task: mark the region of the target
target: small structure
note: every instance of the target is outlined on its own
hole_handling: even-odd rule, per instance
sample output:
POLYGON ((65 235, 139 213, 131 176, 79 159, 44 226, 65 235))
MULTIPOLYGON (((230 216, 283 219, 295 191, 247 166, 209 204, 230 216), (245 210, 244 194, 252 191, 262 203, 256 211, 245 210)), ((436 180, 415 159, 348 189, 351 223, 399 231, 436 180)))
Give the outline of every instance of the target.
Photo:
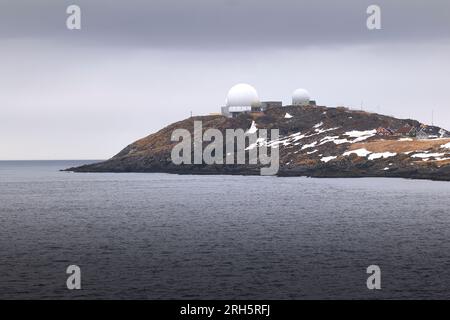
POLYGON ((422 125, 420 129, 417 133, 417 138, 420 139, 426 139, 445 138, 449 136, 450 136, 450 134, 445 130, 439 127, 433 126, 422 125))
POLYGON ((270 108, 277 108, 282 107, 282 102, 280 101, 265 101, 261 102, 261 110, 259 111, 264 111, 270 108))
POLYGON ((394 134, 393 130, 389 129, 390 128, 379 127, 376 132, 378 136, 390 136, 394 135, 394 134))
POLYGON ((428 139, 428 134, 421 129, 416 135, 417 139, 422 140, 428 139))
POLYGON ((449 132, 446 130, 441 128, 439 132, 441 138, 450 138, 450 132, 449 132))
POLYGON ((232 87, 229 91, 227 95, 226 101, 226 105, 221 108, 221 113, 228 117, 235 117, 242 113, 247 113, 253 111, 260 111, 261 105, 256 89, 250 85, 244 83, 240 83, 232 87))
POLYGON ((297 106, 305 106, 310 104, 310 96, 307 90, 303 89, 304 88, 299 88, 294 91, 292 95, 292 105, 297 106))
POLYGON ((415 137, 417 133, 417 129, 414 127, 409 125, 405 125, 405 126, 399 129, 395 132, 396 135, 412 137, 415 137))

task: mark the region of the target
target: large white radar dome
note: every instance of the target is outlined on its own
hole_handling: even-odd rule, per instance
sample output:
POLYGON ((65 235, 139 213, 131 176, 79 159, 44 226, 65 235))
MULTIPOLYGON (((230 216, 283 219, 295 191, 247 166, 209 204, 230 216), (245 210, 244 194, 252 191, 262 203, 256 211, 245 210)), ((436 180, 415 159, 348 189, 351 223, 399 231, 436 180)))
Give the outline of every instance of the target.
POLYGON ((226 100, 226 106, 232 107, 255 106, 261 104, 256 90, 253 86, 244 83, 240 83, 232 87, 229 91, 226 100))
POLYGON ((296 90, 295 90, 292 95, 292 105, 308 105, 310 101, 310 96, 307 90, 301 88, 296 90))

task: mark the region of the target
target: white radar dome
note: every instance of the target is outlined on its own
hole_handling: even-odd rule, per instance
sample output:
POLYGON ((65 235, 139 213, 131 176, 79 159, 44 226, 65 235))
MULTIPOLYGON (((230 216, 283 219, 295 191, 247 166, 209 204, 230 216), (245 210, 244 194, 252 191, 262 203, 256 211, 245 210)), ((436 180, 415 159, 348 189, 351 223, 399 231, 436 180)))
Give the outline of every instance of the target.
POLYGON ((240 83, 232 87, 229 91, 227 95, 226 102, 226 106, 231 107, 253 106, 261 104, 256 90, 253 86, 244 83, 240 83))
POLYGON ((307 90, 301 88, 296 90, 295 90, 292 95, 292 105, 302 105, 300 106, 308 105, 310 101, 310 96, 307 90))

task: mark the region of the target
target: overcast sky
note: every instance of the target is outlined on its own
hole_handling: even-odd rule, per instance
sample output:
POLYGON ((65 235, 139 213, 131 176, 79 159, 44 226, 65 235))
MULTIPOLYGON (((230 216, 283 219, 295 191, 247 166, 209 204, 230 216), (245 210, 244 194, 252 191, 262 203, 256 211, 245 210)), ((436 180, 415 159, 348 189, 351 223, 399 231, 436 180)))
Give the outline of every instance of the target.
POLYGON ((279 1, 247 0, 110 1, 104 0, 0 0, 0 159, 102 159, 111 157, 128 144, 173 122, 188 117, 191 111, 197 115, 220 111, 229 88, 238 82, 247 82, 256 87, 262 100, 281 100, 289 104, 292 91, 300 86, 306 88, 320 105, 342 105, 374 111, 402 118, 410 117, 429 124, 434 109, 434 123, 450 130, 450 1, 385 0, 381 1, 349 0, 279 1), (378 4, 382 11, 382 29, 371 31, 366 28, 366 9, 371 4, 378 4), (66 8, 71 4, 80 5, 82 12, 82 30, 66 29, 66 8))

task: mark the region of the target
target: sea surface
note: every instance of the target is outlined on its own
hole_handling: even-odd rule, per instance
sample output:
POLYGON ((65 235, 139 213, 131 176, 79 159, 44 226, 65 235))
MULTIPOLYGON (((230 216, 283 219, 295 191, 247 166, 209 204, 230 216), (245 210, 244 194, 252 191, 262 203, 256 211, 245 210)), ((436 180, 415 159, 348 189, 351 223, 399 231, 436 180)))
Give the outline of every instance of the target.
POLYGON ((450 183, 400 179, 367 178, 351 179, 331 179, 228 176, 184 176, 164 174, 104 173, 67 173, 58 170, 93 161, 0 161, 0 299, 113 299, 380 299, 403 298, 450 299, 450 183), (66 286, 66 268, 73 263, 81 268, 81 290, 68 290, 66 286), (378 265, 381 269, 381 290, 367 290, 368 265, 378 265))

